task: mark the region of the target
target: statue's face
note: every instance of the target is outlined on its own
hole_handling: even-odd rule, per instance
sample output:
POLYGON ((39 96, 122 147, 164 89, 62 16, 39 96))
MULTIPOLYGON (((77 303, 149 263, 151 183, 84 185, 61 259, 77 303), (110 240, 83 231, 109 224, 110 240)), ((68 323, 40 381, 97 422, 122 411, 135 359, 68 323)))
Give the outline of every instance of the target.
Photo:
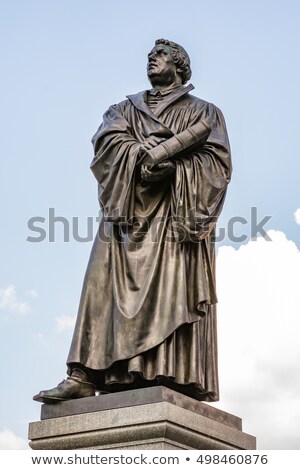
POLYGON ((148 77, 152 85, 155 86, 156 84, 168 86, 170 84, 172 84, 177 74, 177 70, 173 60, 172 53, 172 49, 169 45, 159 44, 152 49, 148 55, 148 60, 147 69, 148 77))

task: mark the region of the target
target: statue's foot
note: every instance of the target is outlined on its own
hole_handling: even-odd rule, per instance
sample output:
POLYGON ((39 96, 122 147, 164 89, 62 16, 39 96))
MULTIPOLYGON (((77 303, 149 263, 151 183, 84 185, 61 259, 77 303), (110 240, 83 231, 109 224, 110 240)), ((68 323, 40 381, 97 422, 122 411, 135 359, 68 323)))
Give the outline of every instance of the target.
POLYGON ((70 377, 65 380, 61 382, 58 386, 52 389, 43 391, 33 397, 33 400, 45 403, 51 404, 72 399, 94 396, 95 394, 95 386, 91 383, 75 379, 72 377, 70 377))

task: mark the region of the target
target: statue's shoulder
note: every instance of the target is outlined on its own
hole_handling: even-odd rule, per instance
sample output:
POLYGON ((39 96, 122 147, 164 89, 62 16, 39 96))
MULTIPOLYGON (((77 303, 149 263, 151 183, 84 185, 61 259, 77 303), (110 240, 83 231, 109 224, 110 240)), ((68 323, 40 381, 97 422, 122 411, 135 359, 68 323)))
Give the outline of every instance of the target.
POLYGON ((117 104, 111 106, 112 109, 122 112, 126 111, 126 109, 130 108, 133 104, 137 104, 137 105, 141 104, 144 100, 144 98, 146 91, 142 91, 135 94, 130 95, 126 96, 126 99, 122 101, 117 104))
POLYGON ((189 93, 185 95, 182 98, 181 102, 185 102, 183 103, 190 106, 198 107, 199 109, 204 107, 205 106, 211 105, 212 104, 196 96, 189 93))
POLYGON ((123 100, 115 106, 119 107, 118 108, 118 109, 123 110, 127 108, 129 105, 130 107, 130 101, 127 97, 127 99, 123 100))
POLYGON ((130 103, 128 99, 126 99, 118 103, 110 105, 109 107, 104 114, 103 118, 112 119, 118 117, 116 116, 125 115, 123 114, 127 111, 126 110, 130 105, 130 103))
POLYGON ((202 111, 200 112, 206 111, 210 113, 213 112, 221 116, 222 117, 223 115, 221 110, 214 104, 189 93, 182 98, 186 101, 181 101, 181 105, 182 104, 187 107, 192 107, 196 111, 202 111))
POLYGON ((115 104, 111 104, 113 105, 109 106, 108 111, 121 111, 125 109, 128 105, 129 100, 127 99, 115 104))

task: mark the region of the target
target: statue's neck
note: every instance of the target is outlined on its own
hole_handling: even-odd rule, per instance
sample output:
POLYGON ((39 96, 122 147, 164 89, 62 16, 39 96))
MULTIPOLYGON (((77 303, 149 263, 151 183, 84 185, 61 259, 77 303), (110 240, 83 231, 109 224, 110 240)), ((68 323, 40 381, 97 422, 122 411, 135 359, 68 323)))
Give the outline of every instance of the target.
POLYGON ((156 90, 162 91, 167 90, 171 90, 179 87, 182 86, 182 81, 180 76, 176 75, 176 76, 172 82, 170 83, 152 83, 153 89, 156 90))
POLYGON ((183 85, 181 84, 173 84, 167 87, 156 87, 158 86, 153 87, 154 92, 155 91, 159 91, 163 93, 163 94, 167 94, 176 89, 181 87, 183 85))

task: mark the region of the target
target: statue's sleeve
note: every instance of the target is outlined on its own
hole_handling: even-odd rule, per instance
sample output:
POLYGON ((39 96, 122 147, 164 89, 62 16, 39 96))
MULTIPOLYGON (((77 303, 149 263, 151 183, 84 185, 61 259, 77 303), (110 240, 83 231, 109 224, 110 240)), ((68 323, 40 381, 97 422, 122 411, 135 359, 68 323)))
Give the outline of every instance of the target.
POLYGON ((92 140, 94 147, 95 156, 91 164, 91 168, 99 184, 99 201, 104 216, 106 220, 116 223, 126 223, 133 216, 134 194, 134 186, 135 168, 139 150, 141 144, 132 135, 132 131, 128 122, 125 118, 120 105, 114 105, 104 114, 102 123, 92 140))
POLYGON ((211 133, 202 147, 181 158, 176 161, 176 176, 172 191, 172 203, 171 210, 173 229, 178 242, 202 240, 212 233, 223 206, 227 186, 230 180, 232 167, 231 166, 230 147, 224 118, 220 110, 213 105, 208 103, 203 113, 197 119, 205 118, 213 123, 211 133))

